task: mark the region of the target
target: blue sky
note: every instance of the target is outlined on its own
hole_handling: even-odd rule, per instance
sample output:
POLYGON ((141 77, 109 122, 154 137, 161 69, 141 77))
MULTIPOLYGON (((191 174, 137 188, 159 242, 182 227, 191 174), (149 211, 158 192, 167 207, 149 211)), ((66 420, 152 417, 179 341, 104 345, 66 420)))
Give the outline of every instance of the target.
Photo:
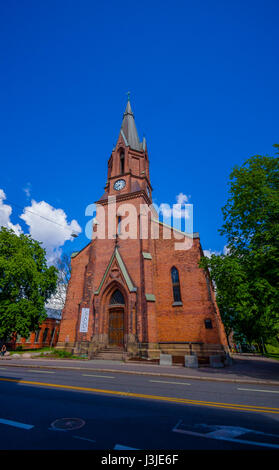
POLYGON ((26 233, 31 228, 19 217, 34 199, 38 211, 47 203, 54 216, 64 217, 56 209, 63 209, 69 223, 76 219, 83 231, 73 242, 56 241, 67 251, 77 251, 88 243, 84 230, 86 222, 85 207, 101 197, 106 179, 107 161, 117 140, 126 103, 126 91, 131 90, 131 101, 140 137, 146 136, 150 161, 151 181, 154 188, 153 198, 156 203, 175 203, 179 192, 191 196, 190 202, 194 204, 194 230, 199 231, 203 248, 222 252, 225 242, 218 233, 222 220, 221 208, 227 200, 229 175, 234 165, 241 164, 250 156, 257 154, 274 154, 272 145, 279 142, 279 68, 278 1, 143 1, 139 2, 123 1, 21 1, 1 2, 0 27, 1 56, 0 91, 0 145, 1 167, 0 188, 6 195, 1 204, 11 205, 12 212, 5 215, 13 225, 19 224, 26 233))

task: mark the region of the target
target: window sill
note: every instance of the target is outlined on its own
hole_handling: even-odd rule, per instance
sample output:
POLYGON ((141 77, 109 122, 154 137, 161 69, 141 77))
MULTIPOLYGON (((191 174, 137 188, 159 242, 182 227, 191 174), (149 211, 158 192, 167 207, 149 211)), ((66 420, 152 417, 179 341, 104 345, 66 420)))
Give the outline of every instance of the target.
POLYGON ((183 303, 180 301, 176 302, 173 302, 172 306, 174 307, 175 306, 183 306, 183 303))

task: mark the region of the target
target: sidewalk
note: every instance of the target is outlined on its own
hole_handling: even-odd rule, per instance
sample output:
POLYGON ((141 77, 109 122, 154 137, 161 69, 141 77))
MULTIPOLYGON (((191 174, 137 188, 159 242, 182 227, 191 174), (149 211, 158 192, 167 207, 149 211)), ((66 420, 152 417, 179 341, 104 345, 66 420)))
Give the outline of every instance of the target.
POLYGON ((2 367, 21 367, 66 370, 81 370, 132 374, 139 375, 147 375, 169 377, 175 378, 226 382, 258 384, 279 386, 279 361, 273 359, 256 356, 247 356, 238 354, 232 356, 234 360, 233 365, 220 369, 215 369, 207 367, 200 367, 197 369, 192 369, 181 366, 175 366, 167 367, 154 364, 124 363, 124 362, 108 360, 81 360, 40 358, 24 359, 12 359, 9 357, 0 360, 0 372, 2 367))

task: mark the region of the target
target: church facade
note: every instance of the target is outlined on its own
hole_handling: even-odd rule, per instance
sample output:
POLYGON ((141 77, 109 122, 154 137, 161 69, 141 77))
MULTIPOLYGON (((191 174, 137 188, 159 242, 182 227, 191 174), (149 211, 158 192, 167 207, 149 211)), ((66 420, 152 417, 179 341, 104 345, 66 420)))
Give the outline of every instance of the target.
POLYGON ((198 233, 194 233, 192 237, 160 221, 152 205, 152 188, 149 171, 149 162, 146 141, 140 143, 129 99, 128 101, 117 143, 108 161, 108 173, 104 193, 98 201, 92 241, 79 252, 72 255, 72 270, 63 311, 57 347, 93 358, 102 351, 122 351, 129 358, 159 359, 160 353, 168 353, 177 358, 195 351, 200 358, 219 353, 225 355, 228 349, 227 340, 208 273, 197 266, 203 254, 198 233), (124 221, 127 208, 132 206, 134 218, 124 221), (179 235, 179 243, 188 244, 188 249, 176 249, 179 235), (133 233, 132 237, 123 236, 127 226, 133 233))

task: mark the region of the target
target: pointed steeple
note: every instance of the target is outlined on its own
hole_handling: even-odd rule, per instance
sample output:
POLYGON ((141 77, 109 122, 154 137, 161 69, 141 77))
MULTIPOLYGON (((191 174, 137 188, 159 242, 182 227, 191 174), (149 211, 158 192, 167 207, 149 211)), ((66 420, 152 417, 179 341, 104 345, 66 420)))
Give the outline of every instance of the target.
POLYGON ((140 142, 135 123, 134 115, 132 111, 130 102, 129 93, 128 95, 128 100, 121 127, 121 131, 122 131, 124 135, 128 145, 133 149, 140 151, 144 150, 143 149, 142 143, 140 142))

